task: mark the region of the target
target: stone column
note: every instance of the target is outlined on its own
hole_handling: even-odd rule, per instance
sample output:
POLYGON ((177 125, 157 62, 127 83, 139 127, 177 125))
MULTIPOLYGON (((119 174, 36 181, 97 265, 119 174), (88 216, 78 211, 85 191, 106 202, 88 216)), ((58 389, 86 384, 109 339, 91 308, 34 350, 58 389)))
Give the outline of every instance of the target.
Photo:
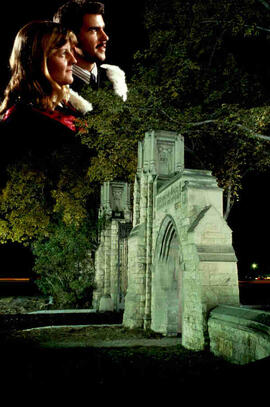
POLYGON ((102 232, 100 236, 100 243, 95 255, 95 283, 96 287, 93 293, 93 308, 98 310, 99 309, 99 305, 100 299, 104 292, 104 233, 102 232))
POLYGON ((118 308, 119 294, 119 283, 118 285, 119 277, 119 271, 120 273, 119 266, 120 261, 119 256, 119 240, 118 236, 119 226, 119 222, 115 220, 113 220, 111 226, 111 237, 110 266, 111 270, 110 281, 110 291, 113 307, 113 309, 117 310, 118 308))
MULTIPOLYGON (((119 243, 119 227, 120 223, 129 224, 131 221, 130 198, 130 189, 128 184, 123 182, 105 182, 101 188, 101 195, 100 216, 106 217, 105 228, 101 231, 100 244, 96 253, 96 259, 95 264, 96 268, 95 273, 96 289, 93 294, 93 305, 100 311, 107 311, 118 310, 119 306, 119 296, 120 292, 119 288, 120 258, 121 255, 119 243)), ((123 265, 121 273, 127 273, 127 265, 125 271, 123 265)))
POLYGON ((138 179, 138 176, 135 177, 134 187, 134 191, 133 210, 133 225, 134 227, 138 224, 140 223, 140 183, 138 179))
POLYGON ((103 293, 100 299, 99 310, 100 311, 112 311, 113 309, 113 304, 111 296, 111 228, 111 224, 105 229, 104 234, 104 288, 103 293))
POLYGON ((148 174, 147 191, 147 208, 146 231, 146 268, 145 273, 146 271, 145 286, 145 304, 144 327, 145 329, 149 329, 151 325, 151 284, 152 278, 151 274, 152 270, 152 243, 153 221, 153 178, 152 174, 148 174))

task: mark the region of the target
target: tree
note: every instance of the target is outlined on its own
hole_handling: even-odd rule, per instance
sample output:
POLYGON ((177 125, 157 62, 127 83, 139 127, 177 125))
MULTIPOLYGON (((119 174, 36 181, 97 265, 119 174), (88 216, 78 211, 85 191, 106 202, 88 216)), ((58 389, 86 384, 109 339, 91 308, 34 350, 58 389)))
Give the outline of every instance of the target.
POLYGON ((95 108, 87 126, 91 131, 81 135, 83 142, 96 151, 91 163, 89 171, 90 178, 100 181, 119 178, 133 180, 136 169, 137 143, 144 135, 145 131, 152 129, 165 129, 180 132, 185 138, 187 165, 196 168, 210 169, 217 178, 220 186, 224 188, 226 200, 224 215, 227 219, 234 201, 238 199, 243 177, 249 171, 263 171, 269 168, 269 88, 263 85, 269 84, 266 70, 259 60, 257 69, 251 57, 246 57, 252 44, 262 47, 266 42, 270 24, 269 14, 264 12, 268 2, 253 0, 227 0, 222 2, 198 0, 194 3, 186 0, 173 0, 169 2, 162 0, 146 0, 145 5, 145 25, 148 35, 145 48, 135 54, 133 74, 129 84, 129 96, 125 104, 115 100, 110 94, 100 91, 95 94, 86 92, 86 97, 90 98, 95 108), (106 163, 105 170, 100 168, 99 163, 106 163))
POLYGON ((59 215, 57 220, 49 225, 49 236, 45 237, 40 235, 32 244, 33 253, 36 258, 34 269, 37 274, 37 285, 43 293, 53 297, 55 306, 68 307, 79 307, 86 306, 91 307, 92 289, 94 285, 94 267, 93 252, 97 246, 97 235, 96 231, 97 225, 94 219, 87 217, 81 226, 77 227, 73 224, 66 225, 59 215))
POLYGON ((1 182, 3 186, 0 193, 0 235, 1 243, 18 242, 31 248, 35 261, 34 270, 39 277, 37 283, 42 293, 53 297, 55 304, 63 306, 89 304, 91 297, 90 292, 93 287, 93 275, 94 269, 92 256, 97 244, 97 213, 98 197, 95 184, 89 182, 87 172, 89 160, 86 153, 86 148, 78 142, 69 146, 61 146, 58 150, 53 143, 50 149, 38 151, 38 161, 34 154, 26 154, 15 162, 9 162, 2 173, 1 182))

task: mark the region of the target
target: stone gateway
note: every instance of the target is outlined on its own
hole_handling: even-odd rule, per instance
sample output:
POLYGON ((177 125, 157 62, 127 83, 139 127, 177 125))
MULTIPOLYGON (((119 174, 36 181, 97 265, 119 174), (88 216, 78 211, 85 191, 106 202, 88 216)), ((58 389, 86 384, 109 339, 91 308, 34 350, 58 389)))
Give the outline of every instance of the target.
POLYGON ((232 232, 223 218, 223 191, 218 186, 216 180, 209 171, 184 169, 184 139, 176 133, 162 131, 146 133, 143 143, 139 144, 138 166, 134 189, 133 226, 128 239, 128 286, 125 300, 124 325, 131 328, 138 327, 148 328, 166 335, 182 334, 182 344, 187 348, 199 350, 204 348, 208 340, 207 325, 209 311, 219 304, 239 305, 239 296, 237 266, 237 261, 232 244, 232 232))
POLYGON ((184 140, 178 133, 163 131, 152 131, 145 134, 144 140, 138 145, 138 166, 134 185, 132 227, 128 237, 119 238, 119 225, 130 224, 131 217, 128 196, 128 184, 105 183, 102 189, 101 211, 109 213, 111 219, 101 236, 101 242, 96 258, 96 274, 97 288, 94 294, 94 306, 100 310, 116 310, 121 306, 124 310, 123 325, 130 328, 143 327, 168 335, 177 335, 181 333, 183 346, 197 350, 203 349, 208 342, 207 325, 209 311, 219 304, 239 306, 239 299, 237 261, 232 245, 232 232, 223 218, 223 191, 218 186, 216 180, 209 171, 184 169, 184 140), (114 208, 123 214, 118 220, 114 215, 114 208), (119 281, 125 281, 125 288, 121 291, 119 281), (118 194, 110 192, 110 188, 118 188, 118 194))
POLYGON ((96 255, 96 288, 93 294, 93 307, 99 311, 123 311, 123 325, 129 328, 142 328, 149 329, 167 335, 181 336, 182 346, 192 350, 202 350, 207 348, 216 355, 238 364, 244 364, 270 356, 270 312, 242 307, 239 300, 237 261, 232 244, 232 232, 223 217, 223 193, 210 171, 186 169, 184 165, 184 141, 180 134, 164 131, 152 131, 145 134, 145 139, 138 145, 138 166, 133 189, 133 209, 130 203, 130 186, 123 182, 105 182, 101 189, 100 215, 104 220, 104 226, 100 234, 100 243, 96 255))

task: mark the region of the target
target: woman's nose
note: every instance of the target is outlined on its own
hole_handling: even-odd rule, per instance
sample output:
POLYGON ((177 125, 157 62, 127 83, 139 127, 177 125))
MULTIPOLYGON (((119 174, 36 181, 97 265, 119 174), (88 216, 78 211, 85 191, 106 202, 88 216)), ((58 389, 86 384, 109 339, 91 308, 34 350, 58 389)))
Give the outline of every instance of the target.
POLYGON ((77 62, 77 60, 74 55, 73 52, 70 52, 70 63, 72 64, 76 64, 77 62))

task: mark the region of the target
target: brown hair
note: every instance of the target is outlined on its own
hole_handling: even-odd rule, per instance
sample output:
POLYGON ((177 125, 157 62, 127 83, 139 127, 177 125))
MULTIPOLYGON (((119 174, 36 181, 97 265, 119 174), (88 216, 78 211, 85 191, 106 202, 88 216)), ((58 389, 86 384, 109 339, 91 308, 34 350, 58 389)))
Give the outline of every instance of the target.
POLYGON ((0 112, 2 113, 15 103, 19 101, 26 103, 31 103, 43 109, 53 110, 60 101, 64 99, 69 89, 65 86, 61 86, 52 79, 47 67, 47 60, 52 51, 63 46, 68 41, 72 43, 76 43, 76 37, 71 31, 64 28, 59 24, 48 21, 32 21, 21 28, 16 37, 14 43, 10 58, 11 78, 9 83, 5 91, 5 98, 0 108, 0 112))
POLYGON ((77 36, 79 32, 82 25, 83 17, 86 14, 97 14, 104 15, 104 4, 99 2, 95 2, 90 0, 70 0, 59 8, 55 14, 53 18, 54 22, 60 23, 67 28, 72 30, 77 36))

